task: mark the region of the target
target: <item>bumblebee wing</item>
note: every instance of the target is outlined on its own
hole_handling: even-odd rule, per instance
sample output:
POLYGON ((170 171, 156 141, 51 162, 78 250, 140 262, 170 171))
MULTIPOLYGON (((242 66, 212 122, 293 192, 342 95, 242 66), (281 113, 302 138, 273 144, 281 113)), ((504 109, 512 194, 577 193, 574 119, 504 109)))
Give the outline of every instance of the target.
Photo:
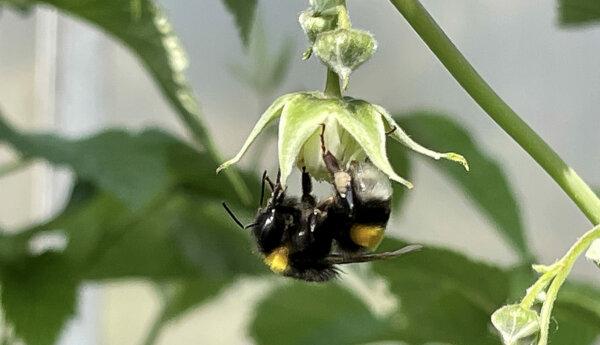
POLYGON ((392 259, 398 257, 411 252, 417 251, 422 249, 424 247, 421 245, 409 245, 400 249, 393 251, 377 253, 364 253, 351 256, 347 256, 336 254, 332 254, 328 256, 325 260, 326 263, 334 265, 356 263, 392 259))

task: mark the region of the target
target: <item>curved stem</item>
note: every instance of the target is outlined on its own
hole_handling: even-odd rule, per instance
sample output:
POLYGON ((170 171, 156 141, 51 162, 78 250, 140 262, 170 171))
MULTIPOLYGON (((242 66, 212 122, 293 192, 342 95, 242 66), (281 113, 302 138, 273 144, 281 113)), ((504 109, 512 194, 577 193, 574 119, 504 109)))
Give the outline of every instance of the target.
POLYGON ((393 4, 453 76, 471 97, 485 110, 492 119, 522 147, 557 183, 593 224, 600 224, 600 200, 590 188, 549 146, 539 135, 535 132, 498 96, 460 52, 418 0, 389 0, 393 4))

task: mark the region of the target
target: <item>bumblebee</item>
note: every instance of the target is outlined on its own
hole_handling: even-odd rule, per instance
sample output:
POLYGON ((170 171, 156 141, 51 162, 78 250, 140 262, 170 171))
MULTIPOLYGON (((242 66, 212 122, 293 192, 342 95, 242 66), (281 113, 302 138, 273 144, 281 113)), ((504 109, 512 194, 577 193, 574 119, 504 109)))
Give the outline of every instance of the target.
POLYGON ((390 216, 392 189, 389 179, 379 170, 369 162, 352 162, 347 169, 341 169, 335 157, 325 149, 322 138, 323 160, 333 177, 335 194, 319 203, 312 193, 312 178, 303 168, 302 177, 302 194, 300 198, 286 196, 286 190, 281 186, 279 175, 274 184, 264 173, 262 181, 261 206, 264 197, 265 181, 269 185, 272 192, 265 206, 260 208, 253 223, 244 227, 227 206, 223 204, 226 210, 241 228, 250 228, 257 245, 258 250, 263 256, 264 263, 274 272, 286 276, 310 282, 325 282, 337 277, 339 270, 338 265, 394 258, 422 248, 418 245, 410 245, 395 251, 378 253, 372 253, 383 239, 384 231, 390 216))
POLYGON ((389 201, 391 194, 386 185, 372 169, 377 169, 368 163, 353 163, 348 171, 350 178, 347 191, 343 194, 339 192, 319 204, 312 194, 312 183, 310 175, 304 170, 302 174, 302 194, 300 198, 287 196, 284 188, 278 183, 272 183, 267 176, 263 175, 263 195, 265 181, 271 186, 272 193, 265 206, 259 209, 254 222, 246 226, 242 225, 228 207, 224 204, 225 209, 241 228, 250 228, 265 263, 274 273, 310 282, 326 282, 336 277, 339 272, 338 265, 394 258, 421 248, 417 245, 408 246, 395 251, 379 253, 369 253, 380 243, 390 212, 389 201), (382 200, 375 198, 380 195, 388 195, 382 200))

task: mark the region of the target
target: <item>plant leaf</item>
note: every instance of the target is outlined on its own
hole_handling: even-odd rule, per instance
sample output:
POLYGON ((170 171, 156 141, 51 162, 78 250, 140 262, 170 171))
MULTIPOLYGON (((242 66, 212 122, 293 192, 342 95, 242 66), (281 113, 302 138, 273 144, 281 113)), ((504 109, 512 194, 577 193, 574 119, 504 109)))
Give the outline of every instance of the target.
POLYGON ((414 112, 396 119, 404 128, 427 146, 436 147, 448 147, 464 154, 468 157, 473 170, 468 174, 453 166, 435 165, 454 180, 487 217, 496 224, 497 229, 504 238, 519 254, 524 261, 530 260, 532 256, 527 244, 526 235, 523 227, 519 205, 507 178, 500 165, 486 154, 480 150, 468 133, 457 123, 442 115, 429 112, 414 112))
POLYGON ((294 283, 275 290, 268 298, 261 302, 256 310, 255 317, 251 325, 250 333, 257 343, 263 345, 317 345, 340 344, 362 344, 384 339, 388 326, 386 320, 380 320, 373 316, 362 302, 346 290, 335 284, 318 286, 299 283, 294 283))
MULTIPOLYGON (((257 275, 266 271, 259 259, 254 257, 247 234, 239 231, 221 208, 221 202, 225 200, 237 208, 241 208, 241 203, 226 180, 217 178, 210 164, 211 158, 205 153, 199 152, 164 132, 148 130, 136 135, 123 131, 112 130, 81 140, 68 140, 57 136, 22 134, 0 121, 0 133, 3 141, 9 141, 26 157, 39 157, 72 169, 78 181, 64 210, 51 220, 15 234, 0 236, 0 248, 10 247, 12 251, 1 255, 0 269, 7 322, 13 326, 18 336, 33 344, 51 344, 74 308, 75 292, 82 280, 103 281, 108 279, 141 278, 157 282, 170 281, 204 283, 204 294, 182 299, 176 310, 184 310, 184 301, 190 308, 208 298, 241 275, 257 275), (57 233, 65 236, 67 245, 64 249, 53 249, 39 256, 29 250, 31 242, 50 233, 57 233), (58 277, 56 283, 45 276, 54 274, 58 277), (57 257, 56 261, 41 260, 46 257, 57 257), (152 189, 151 195, 139 190, 152 189)), ((255 177, 247 177, 246 182, 258 190, 259 184, 255 177)), ((242 207, 242 213, 245 217, 252 211, 242 207)))
MULTIPOLYGON (((378 263, 374 265, 375 272, 388 279, 390 291, 398 297, 400 302, 399 317, 405 320, 397 332, 403 340, 411 344, 422 344, 430 342, 436 342, 466 345, 489 344, 498 344, 497 336, 490 332, 489 318, 493 311, 505 303, 509 286, 507 274, 498 268, 485 264, 475 262, 457 253, 442 249, 427 246, 420 252, 401 259, 378 263)), ((390 240, 385 242, 382 251, 400 247, 405 244, 390 240)))
POLYGON ((363 149, 373 164, 393 180, 402 184, 409 188, 413 187, 411 183, 398 175, 393 169, 387 157, 385 129, 382 117, 370 103, 360 100, 350 100, 347 104, 348 112, 338 112, 335 114, 340 124, 350 133, 363 149))
POLYGON ((248 45, 250 35, 256 11, 257 4, 257 0, 223 0, 224 4, 234 17, 239 31, 240 36, 244 46, 248 45))
POLYGON ((562 25, 568 27, 586 25, 599 23, 600 19, 600 3, 596 0, 558 0, 559 20, 562 25))
POLYGON ((272 94, 281 85, 289 71, 290 64, 294 53, 295 43, 293 39, 289 37, 284 39, 280 46, 278 51, 271 53, 268 50, 273 47, 272 40, 268 39, 262 20, 257 20, 252 31, 252 34, 249 45, 249 51, 246 65, 236 64, 230 66, 231 72, 256 93, 262 98, 272 94))
POLYGON ((63 257, 49 253, 41 256, 29 258, 18 266, 8 267, 3 267, 1 274, 1 301, 5 319, 9 321, 17 335, 28 345, 50 345, 54 344, 66 322, 75 312, 77 286, 79 282, 76 271, 71 270, 63 257))
POLYGON ((263 129, 282 114, 282 111, 286 104, 291 102, 298 97, 303 96, 300 94, 293 94, 287 94, 276 99, 270 107, 262 114, 238 153, 231 159, 221 164, 217 169, 217 173, 227 168, 231 165, 237 163, 242 157, 263 129))

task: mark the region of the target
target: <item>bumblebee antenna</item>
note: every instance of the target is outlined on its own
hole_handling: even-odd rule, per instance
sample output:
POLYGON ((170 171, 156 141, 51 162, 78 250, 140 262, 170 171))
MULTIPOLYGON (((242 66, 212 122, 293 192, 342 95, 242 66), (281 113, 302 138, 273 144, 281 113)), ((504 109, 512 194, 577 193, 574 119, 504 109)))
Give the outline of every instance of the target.
POLYGON ((232 211, 224 201, 222 204, 226 211, 229 215, 234 221, 241 229, 245 229, 244 225, 242 224, 232 211))
POLYGON ((336 254, 329 255, 325 260, 326 263, 335 265, 365 262, 375 261, 380 260, 384 260, 396 258, 405 254, 421 250, 424 247, 421 245, 409 245, 400 249, 393 251, 379 253, 361 254, 356 255, 352 256, 347 256, 336 254))

